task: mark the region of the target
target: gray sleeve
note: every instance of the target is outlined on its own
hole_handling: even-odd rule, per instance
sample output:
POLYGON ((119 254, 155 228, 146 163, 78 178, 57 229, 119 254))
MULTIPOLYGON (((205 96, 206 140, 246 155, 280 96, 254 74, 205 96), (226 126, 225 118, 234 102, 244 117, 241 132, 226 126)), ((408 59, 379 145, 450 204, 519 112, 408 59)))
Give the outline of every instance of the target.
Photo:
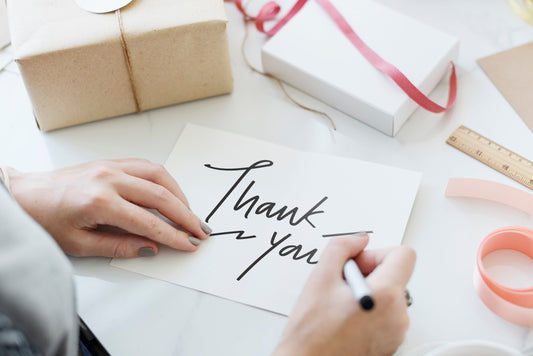
POLYGON ((42 356, 27 339, 25 335, 19 330, 15 329, 11 321, 7 316, 0 314, 0 355, 5 356, 42 356))
POLYGON ((10 320, 13 329, 21 332, 36 351, 46 356, 78 355, 78 325, 75 307, 72 268, 69 261, 51 237, 34 221, 24 212, 0 183, 0 312, 10 320))

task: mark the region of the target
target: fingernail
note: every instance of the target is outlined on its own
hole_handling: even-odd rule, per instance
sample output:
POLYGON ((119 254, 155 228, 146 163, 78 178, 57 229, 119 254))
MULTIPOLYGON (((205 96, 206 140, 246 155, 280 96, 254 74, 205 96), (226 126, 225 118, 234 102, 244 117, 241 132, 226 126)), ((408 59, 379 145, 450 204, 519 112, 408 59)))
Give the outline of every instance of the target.
POLYGON ((211 234, 212 230, 205 222, 201 221, 201 228, 207 235, 211 234))
POLYGON ((201 240, 192 236, 189 236, 188 238, 191 243, 196 246, 200 245, 201 241, 201 240))
POLYGON ((153 248, 149 247, 143 247, 138 250, 138 256, 143 257, 148 257, 155 256, 155 252, 153 248))
POLYGON ((374 232, 372 231, 360 231, 352 233, 352 236, 357 237, 368 237, 369 235, 370 234, 374 232))

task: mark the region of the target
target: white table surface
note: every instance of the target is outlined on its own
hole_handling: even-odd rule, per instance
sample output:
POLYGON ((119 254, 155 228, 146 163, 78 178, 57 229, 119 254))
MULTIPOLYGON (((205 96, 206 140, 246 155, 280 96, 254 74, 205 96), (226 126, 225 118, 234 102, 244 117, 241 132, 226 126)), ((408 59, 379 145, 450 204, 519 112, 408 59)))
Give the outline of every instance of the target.
MULTIPOLYGON (((240 15, 232 4, 226 4, 229 20, 229 32, 235 90, 232 94, 92 123, 47 133, 40 132, 35 125, 31 106, 15 63, 10 63, 0 74, 0 163, 28 171, 50 169, 102 158, 142 157, 163 164, 186 123, 190 122, 258 138, 306 151, 326 153, 362 159, 423 172, 423 178, 402 243, 416 248, 418 256, 416 268, 408 287, 415 301, 409 309, 411 323, 406 340, 397 355, 409 355, 431 344, 473 339, 490 340, 533 354, 533 329, 512 324, 500 318, 487 309, 473 290, 472 276, 475 254, 481 239, 494 229, 510 225, 533 226, 533 218, 525 213, 493 202, 464 198, 445 198, 444 191, 449 177, 469 177, 493 180, 526 190, 518 184, 446 144, 445 139, 462 124, 533 160, 533 134, 494 87, 475 61, 479 58, 533 40, 533 27, 521 22, 509 9, 504 0, 379 0, 397 10, 448 32, 462 40, 458 60, 459 92, 455 109, 444 115, 431 114, 421 109, 417 110, 395 138, 391 138, 294 89, 289 89, 301 102, 330 113, 338 128, 337 132, 321 117, 298 108, 288 100, 275 82, 250 71, 246 66, 239 50, 244 30, 240 15)), ((75 271, 79 312, 112 355, 268 355, 274 348, 286 321, 284 317, 168 283, 131 273, 109 266, 106 258, 71 258, 75 271)), ((260 67, 260 48, 265 38, 253 30, 246 49, 252 63, 260 67)), ((446 100, 447 83, 442 83, 431 96, 442 103, 446 100)), ((10 48, 0 53, 4 59, 10 48)))

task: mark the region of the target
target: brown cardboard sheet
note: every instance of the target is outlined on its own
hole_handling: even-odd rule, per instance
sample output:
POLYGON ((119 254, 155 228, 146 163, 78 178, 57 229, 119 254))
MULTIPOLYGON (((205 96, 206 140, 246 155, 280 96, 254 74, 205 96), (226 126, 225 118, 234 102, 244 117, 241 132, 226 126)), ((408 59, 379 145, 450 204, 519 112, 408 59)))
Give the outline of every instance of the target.
POLYGON ((478 60, 479 64, 494 84, 533 133, 533 42, 531 42, 478 60))

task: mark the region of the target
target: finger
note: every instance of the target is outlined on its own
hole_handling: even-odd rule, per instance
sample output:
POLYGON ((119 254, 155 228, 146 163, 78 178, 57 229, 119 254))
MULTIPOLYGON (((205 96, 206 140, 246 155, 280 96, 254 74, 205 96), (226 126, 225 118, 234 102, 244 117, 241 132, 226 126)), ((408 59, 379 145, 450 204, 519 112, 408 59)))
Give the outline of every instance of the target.
POLYGON ((151 161, 140 159, 125 159, 115 160, 114 162, 118 163, 123 171, 129 175, 144 179, 163 186, 169 190, 173 194, 177 197, 189 208, 189 203, 185 195, 176 180, 169 173, 164 166, 150 162, 151 161))
POLYGON ((128 201, 147 208, 155 209, 173 222, 179 225, 184 229, 201 239, 206 239, 211 231, 209 227, 198 218, 183 202, 162 185, 159 185, 146 180, 126 175, 125 179, 118 180, 115 186, 119 195, 128 201))
POLYGON ((319 262, 319 268, 329 275, 337 275, 342 279, 342 272, 345 262, 358 255, 367 246, 369 239, 367 234, 359 234, 357 235, 351 235, 336 237, 329 242, 321 256, 319 262))
POLYGON ((395 247, 388 248, 369 250, 365 250, 363 251, 355 257, 355 260, 363 274, 366 275, 370 274, 377 266, 381 264, 386 255, 395 247))
POLYGON ((127 258, 143 256, 143 257, 154 256, 158 253, 158 247, 156 243, 148 239, 128 233, 110 233, 95 231, 89 231, 81 230, 77 239, 77 243, 75 255, 80 256, 98 256, 118 258, 127 258))
POLYGON ((396 285, 404 289, 410 278, 414 269, 416 258, 415 252, 412 248, 405 246, 399 246, 388 250, 382 250, 375 255, 374 257, 378 264, 366 278, 369 286, 396 285))
POLYGON ((136 205, 118 198, 110 205, 108 213, 103 216, 101 224, 115 226, 136 235, 142 236, 176 249, 187 251, 193 251, 198 248, 189 240, 189 233, 176 229, 152 213, 136 205))

